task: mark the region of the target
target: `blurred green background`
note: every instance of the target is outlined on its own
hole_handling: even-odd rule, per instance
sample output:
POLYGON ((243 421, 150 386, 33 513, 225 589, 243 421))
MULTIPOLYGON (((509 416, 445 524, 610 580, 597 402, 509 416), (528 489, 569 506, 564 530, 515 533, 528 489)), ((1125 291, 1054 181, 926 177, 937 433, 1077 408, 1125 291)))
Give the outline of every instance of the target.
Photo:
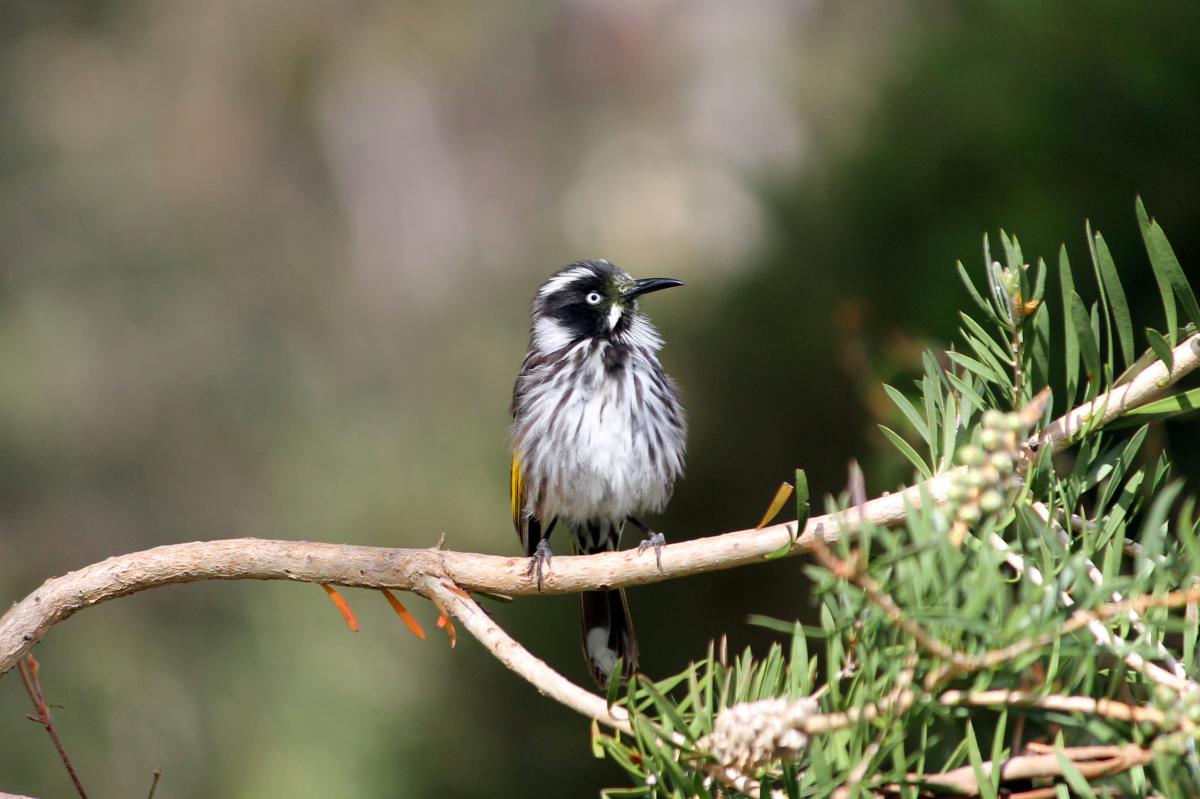
MULTIPOLYGON (((527 342, 528 302, 540 279, 577 257, 608 257, 638 275, 678 276, 690 285, 645 302, 669 342, 663 361, 681 383, 693 423, 687 476, 657 526, 675 540, 754 525, 781 480, 806 467, 815 496, 842 488, 849 459, 865 462, 872 491, 894 488, 910 476, 875 431, 877 421, 900 425, 877 387, 880 379, 905 385, 924 346, 949 342, 966 299, 952 266, 960 258, 979 274, 981 234, 1002 227, 1020 236, 1027 256, 1054 258, 1062 240, 1085 269, 1084 218, 1106 233, 1139 321, 1161 327, 1155 289, 1138 240, 1132 202, 1140 192, 1192 274, 1200 260, 1200 5, 1193 3, 680 2, 444 3, 11 0, 0 14, 0 600, 15 601, 49 577, 117 553, 188 540, 249 535, 426 547, 444 533, 452 548, 513 555, 519 547, 507 520, 507 402, 527 342)), ((93 796, 144 796, 154 769, 165 772, 158 796, 587 796, 625 776, 590 755, 587 724, 507 673, 473 641, 413 640, 376 594, 346 591, 364 627, 353 636, 317 587, 225 582, 169 587, 91 609, 54 630, 35 650, 63 738, 93 796)), ((645 672, 670 675, 724 632, 735 648, 771 640, 744 621, 750 612, 792 618, 807 608, 801 562, 793 560, 632 591, 645 672)), ((67 796, 71 788, 12 673, 0 681, 0 791, 67 796)), ((569 676, 585 682, 573 596, 493 607, 506 629, 569 676)), ((1195 423, 1182 422, 1161 439, 1195 473, 1195 423)), ((411 608, 433 633, 431 608, 413 599, 411 608)))

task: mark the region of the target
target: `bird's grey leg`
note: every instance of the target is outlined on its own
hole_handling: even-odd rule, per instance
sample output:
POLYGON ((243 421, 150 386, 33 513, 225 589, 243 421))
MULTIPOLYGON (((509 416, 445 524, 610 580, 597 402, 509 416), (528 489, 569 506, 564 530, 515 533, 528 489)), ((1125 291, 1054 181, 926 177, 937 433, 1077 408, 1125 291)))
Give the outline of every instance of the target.
POLYGON ((542 534, 532 556, 526 574, 527 578, 535 574, 539 593, 542 589, 543 579, 543 563, 547 571, 551 567, 552 551, 549 541, 549 537, 555 526, 557 519, 553 519, 542 534))
POLYGON ((662 533, 651 531, 645 524, 635 517, 631 515, 626 519, 643 533, 647 537, 639 543, 638 550, 639 554, 643 553, 649 547, 654 547, 657 567, 660 571, 662 570, 661 559, 661 550, 666 542, 665 537, 662 533))

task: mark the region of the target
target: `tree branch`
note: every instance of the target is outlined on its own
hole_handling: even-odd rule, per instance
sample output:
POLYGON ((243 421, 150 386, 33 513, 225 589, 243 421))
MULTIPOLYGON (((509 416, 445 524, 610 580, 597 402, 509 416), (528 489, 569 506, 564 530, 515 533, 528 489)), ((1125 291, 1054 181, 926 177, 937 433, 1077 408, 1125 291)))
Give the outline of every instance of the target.
MULTIPOLYGON (((1118 745, 1080 747, 1071 747, 1060 750, 1063 759, 1070 761, 1085 780, 1091 781, 1114 775, 1138 766, 1150 763, 1153 759, 1153 751, 1131 743, 1118 745)), ((1051 747, 1050 753, 1019 755, 997 764, 990 761, 982 763, 980 770, 985 777, 990 777, 993 769, 999 765, 1001 782, 1063 777, 1064 770, 1058 755, 1051 747)), ((922 781, 928 784, 953 789, 960 795, 977 797, 981 792, 975 768, 969 765, 941 774, 923 776, 922 781)))
POLYGON ((1195 369, 1200 362, 1200 335, 1192 335, 1173 349, 1174 369, 1169 371, 1164 361, 1156 360, 1129 381, 1072 410, 1050 424, 1026 443, 1036 450, 1051 445, 1056 452, 1065 449, 1086 426, 1097 427, 1112 421, 1126 412, 1145 403, 1195 369))
POLYGON ((504 665, 533 685, 540 693, 579 713, 620 731, 632 734, 626 710, 620 707, 609 708, 603 698, 572 683, 540 659, 533 655, 495 623, 467 593, 438 577, 430 575, 423 578, 423 587, 419 592, 436 601, 438 605, 459 620, 468 631, 504 665))
MULTIPOLYGON (((536 583, 526 576, 527 559, 428 549, 397 549, 248 538, 170 545, 111 558, 48 581, 0 618, 0 675, 12 668, 52 627, 83 608, 149 588, 201 580, 276 579, 357 587, 402 589, 428 596, 428 577, 442 578, 469 591, 529 596, 539 593, 536 583)), ((944 473, 900 493, 885 495, 847 511, 811 518, 798 536, 793 522, 681 542, 663 547, 660 569, 653 558, 631 551, 556 558, 541 593, 554 594, 639 585, 762 562, 766 556, 790 543, 789 556, 811 551, 815 538, 829 543, 858 529, 863 519, 876 526, 891 526, 903 520, 908 508, 921 506, 923 492, 936 503, 944 502, 952 473, 944 473)), ((1066 414, 1025 443, 1033 449, 1064 449, 1087 424, 1099 426, 1148 401, 1200 365, 1200 335, 1192 335, 1173 350, 1174 369, 1168 371, 1162 360, 1152 363, 1129 382, 1066 414)))

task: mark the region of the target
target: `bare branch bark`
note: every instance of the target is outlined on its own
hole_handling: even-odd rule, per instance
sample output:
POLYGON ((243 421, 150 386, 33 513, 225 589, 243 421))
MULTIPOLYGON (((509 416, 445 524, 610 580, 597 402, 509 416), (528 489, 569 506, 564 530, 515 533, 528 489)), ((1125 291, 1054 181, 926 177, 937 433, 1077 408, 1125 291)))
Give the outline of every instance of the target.
MULTIPOLYGON (((428 596, 430 578, 444 579, 469 591, 515 595, 537 595, 537 585, 526 576, 527 559, 427 549, 397 549, 247 538, 171 545, 111 558, 48 581, 0 617, 0 675, 12 668, 52 627, 85 607, 150 588, 199 580, 276 579, 356 587, 402 589, 428 596)), ((660 569, 653 558, 633 551, 555 558, 553 570, 544 579, 543 594, 558 594, 644 584, 757 563, 790 542, 789 556, 811 551, 814 539, 830 542, 857 530, 864 519, 875 525, 890 526, 902 521, 909 507, 920 507, 923 494, 941 504, 952 479, 948 472, 897 494, 886 495, 841 513, 812 517, 798 536, 791 522, 682 542, 663 547, 660 569)), ((1200 336, 1191 336, 1175 348, 1171 372, 1160 360, 1150 365, 1129 382, 1065 415, 1026 443, 1035 449, 1063 449, 1086 424, 1100 425, 1153 398, 1200 364, 1200 336)))
POLYGON ((596 720, 614 729, 632 734, 626 710, 620 707, 608 708, 603 698, 569 681, 543 661, 532 654, 510 636, 484 612, 472 598, 436 576, 426 576, 422 592, 438 601, 440 606, 459 620, 468 631, 504 665, 532 684, 540 693, 585 716, 596 720))

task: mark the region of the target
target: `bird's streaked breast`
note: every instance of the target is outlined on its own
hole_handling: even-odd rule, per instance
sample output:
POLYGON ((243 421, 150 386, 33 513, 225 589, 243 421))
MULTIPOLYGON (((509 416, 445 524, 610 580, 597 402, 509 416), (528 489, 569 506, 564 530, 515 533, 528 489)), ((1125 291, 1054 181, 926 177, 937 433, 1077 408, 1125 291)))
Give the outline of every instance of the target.
POLYGON ((599 519, 624 519, 628 514, 660 510, 669 498, 675 480, 682 471, 686 426, 675 388, 660 366, 652 345, 660 343, 648 322, 631 344, 588 338, 543 359, 523 373, 518 383, 514 405, 514 447, 522 462, 529 509, 542 519, 556 518, 577 522, 599 519))

